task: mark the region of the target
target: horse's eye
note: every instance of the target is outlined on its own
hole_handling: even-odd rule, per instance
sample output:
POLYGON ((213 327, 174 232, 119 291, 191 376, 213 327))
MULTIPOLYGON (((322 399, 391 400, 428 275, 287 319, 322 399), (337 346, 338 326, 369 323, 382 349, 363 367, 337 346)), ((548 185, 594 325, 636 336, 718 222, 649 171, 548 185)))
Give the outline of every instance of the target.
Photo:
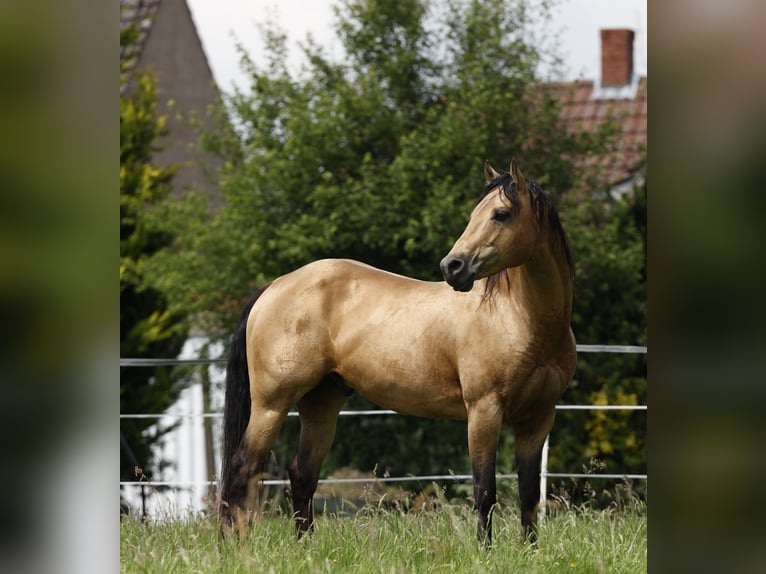
POLYGON ((510 212, 503 210, 495 210, 491 219, 501 222, 505 221, 510 216, 510 212))

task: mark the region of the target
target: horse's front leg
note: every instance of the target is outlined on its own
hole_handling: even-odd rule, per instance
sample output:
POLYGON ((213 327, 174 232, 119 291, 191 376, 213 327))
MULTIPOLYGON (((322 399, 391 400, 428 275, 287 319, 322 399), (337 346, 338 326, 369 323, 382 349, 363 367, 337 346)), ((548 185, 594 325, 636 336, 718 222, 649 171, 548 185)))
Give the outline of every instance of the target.
POLYGON ((487 397, 468 406, 468 439, 474 486, 474 505, 478 513, 478 523, 477 536, 480 542, 484 542, 487 546, 491 546, 492 532, 492 515, 496 502, 496 456, 500 433, 502 426, 502 411, 494 397, 487 397))
POLYGON ((535 545, 537 541, 536 518, 536 512, 540 497, 540 475, 542 448, 542 443, 541 445, 519 452, 517 446, 516 460, 517 464, 519 496, 523 539, 535 545))
POLYGON ((552 427, 555 410, 549 416, 537 421, 535 425, 514 426, 516 459, 518 476, 520 507, 523 539, 535 544, 537 539, 536 522, 536 515, 537 507, 540 501, 540 478, 542 451, 545 440, 552 427))

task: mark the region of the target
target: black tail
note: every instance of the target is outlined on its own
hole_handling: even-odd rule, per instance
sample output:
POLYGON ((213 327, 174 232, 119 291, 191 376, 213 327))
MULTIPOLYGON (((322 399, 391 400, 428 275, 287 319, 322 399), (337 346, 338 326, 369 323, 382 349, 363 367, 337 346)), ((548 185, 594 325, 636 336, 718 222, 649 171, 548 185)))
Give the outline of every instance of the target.
POLYGON ((232 338, 226 375, 223 427, 222 464, 219 493, 219 511, 223 517, 228 515, 228 506, 231 501, 233 472, 232 463, 241 446, 243 436, 249 421, 251 410, 250 387, 246 351, 246 329, 248 317, 254 304, 268 286, 268 284, 257 292, 243 309, 232 338))

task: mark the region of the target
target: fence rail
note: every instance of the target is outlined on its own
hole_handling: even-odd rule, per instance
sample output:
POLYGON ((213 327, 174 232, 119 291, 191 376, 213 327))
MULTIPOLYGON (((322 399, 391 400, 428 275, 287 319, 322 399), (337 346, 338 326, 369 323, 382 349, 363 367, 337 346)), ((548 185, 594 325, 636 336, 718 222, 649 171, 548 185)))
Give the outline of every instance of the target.
MULTIPOLYGON (((204 365, 223 364, 227 360, 222 358, 214 359, 168 359, 162 358, 158 359, 146 358, 120 358, 120 367, 139 367, 162 366, 197 365, 204 365)), ((592 345, 578 344, 576 347, 577 352, 588 353, 608 353, 631 354, 647 354, 647 346, 617 345, 592 345)))
MULTIPOLYGON (((223 413, 215 412, 217 413, 171 413, 149 414, 119 414, 120 419, 158 419, 167 417, 176 418, 223 418, 223 413)), ((647 405, 556 405, 556 410, 647 410, 647 405)), ((339 412, 339 416, 365 416, 394 415, 401 414, 396 411, 383 409, 379 410, 343 410, 339 412)), ((300 415, 297 411, 290 411, 287 416, 295 417, 300 415)))
MULTIPOLYGON (((348 484, 352 483, 363 484, 378 482, 384 483, 407 482, 436 481, 448 481, 463 482, 473 480, 472 474, 444 474, 442 475, 428 475, 385 477, 367 477, 319 479, 318 484, 348 484)), ((211 486, 217 485, 219 481, 210 480, 206 481, 121 481, 120 485, 129 486, 171 487, 186 488, 200 485, 211 486)), ((599 474, 581 473, 577 474, 565 473, 544 473, 547 478, 561 478, 618 479, 642 480, 647 478, 647 474, 599 474)), ((266 486, 289 486, 289 479, 264 479, 259 482, 266 486)), ((506 479, 517 478, 517 473, 504 473, 495 475, 497 479, 506 479)))
MULTIPOLYGON (((420 481, 472 481, 472 474, 443 474, 441 475, 426 475, 387 477, 332 478, 320 479, 319 484, 365 483, 378 482, 386 483, 420 481)), ((543 503, 547 496, 547 479, 552 478, 566 478, 647 480, 647 474, 548 473, 547 468, 549 442, 547 437, 543 449, 540 479, 541 492, 540 499, 543 503)), ((140 358, 120 358, 120 367, 138 367, 223 364, 227 359, 162 359, 140 358)), ((617 345, 576 345, 578 353, 588 353, 647 354, 647 346, 617 345)), ((188 488, 198 486, 216 486, 218 481, 120 481, 120 486, 163 487, 188 488)), ((221 418, 223 413, 163 413, 159 414, 131 413, 120 414, 120 419, 159 419, 168 417, 181 419, 190 418, 221 418)), ((564 405, 556 405, 556 410, 598 410, 647 411, 647 405, 564 405)), ((339 416, 381 416, 400 415, 396 411, 385 409, 339 411, 339 416)), ((273 479, 261 480, 263 485, 272 486, 289 485, 289 480, 273 479)), ((497 479, 506 479, 517 478, 517 474, 497 474, 497 479)), ((298 416, 299 412, 291 411, 288 416, 298 416)), ((540 513, 544 512, 545 504, 540 504, 540 513)))

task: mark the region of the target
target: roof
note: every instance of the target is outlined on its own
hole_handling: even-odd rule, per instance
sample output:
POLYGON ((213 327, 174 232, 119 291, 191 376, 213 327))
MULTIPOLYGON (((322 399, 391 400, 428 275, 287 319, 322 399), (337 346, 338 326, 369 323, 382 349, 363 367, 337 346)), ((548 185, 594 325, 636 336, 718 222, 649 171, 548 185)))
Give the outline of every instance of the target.
POLYGON ((177 168, 173 180, 174 193, 180 196, 188 189, 196 189, 208 192, 212 202, 217 204, 220 199, 218 188, 208 175, 216 171, 222 160, 213 154, 205 152, 199 146, 200 130, 181 118, 197 117, 208 132, 216 128, 215 117, 207 113, 208 108, 219 104, 219 94, 186 0, 120 0, 120 26, 121 34, 120 65, 121 75, 120 96, 124 97, 133 92, 139 70, 150 72, 153 77, 157 100, 156 115, 165 118, 168 133, 161 137, 153 154, 153 161, 159 166, 173 166, 177 168))
POLYGON ((161 0, 120 0, 120 33, 135 25, 136 37, 123 45, 121 42, 120 51, 121 73, 121 84, 120 89, 121 95, 127 88, 126 77, 137 64, 140 57, 142 48, 150 31, 161 0))
POLYGON ((631 179, 643 166, 646 157, 647 141, 647 77, 643 76, 635 80, 635 85, 617 89, 601 88, 592 80, 581 80, 548 84, 547 88, 552 90, 552 96, 562 104, 560 118, 570 132, 585 130, 593 131, 610 117, 617 122, 618 130, 611 150, 603 155, 588 157, 577 166, 585 178, 594 178, 600 188, 610 187, 631 179))

